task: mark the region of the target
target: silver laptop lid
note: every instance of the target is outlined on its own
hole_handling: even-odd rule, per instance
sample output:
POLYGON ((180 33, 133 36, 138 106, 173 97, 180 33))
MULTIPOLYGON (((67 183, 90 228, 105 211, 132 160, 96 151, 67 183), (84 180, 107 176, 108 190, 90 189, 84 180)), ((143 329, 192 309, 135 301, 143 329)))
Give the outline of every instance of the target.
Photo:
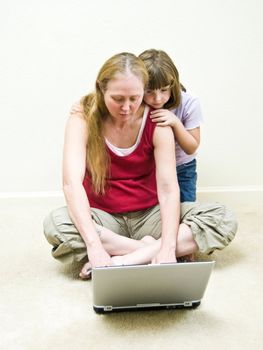
POLYGON ((93 296, 93 300, 94 310, 98 312, 109 311, 113 311, 119 309, 123 309, 155 307, 171 307, 181 306, 190 307, 200 303, 205 291, 212 270, 215 263, 214 261, 205 262, 162 264, 121 266, 117 266, 94 268, 92 272, 93 296))

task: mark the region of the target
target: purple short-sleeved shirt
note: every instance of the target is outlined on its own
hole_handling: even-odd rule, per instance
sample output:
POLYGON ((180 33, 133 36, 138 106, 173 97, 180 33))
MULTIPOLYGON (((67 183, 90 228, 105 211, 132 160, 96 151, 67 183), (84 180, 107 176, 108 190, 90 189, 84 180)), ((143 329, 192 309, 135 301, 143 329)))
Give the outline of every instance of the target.
MULTIPOLYGON (((195 128, 200 127, 200 125, 203 121, 203 115, 202 117, 201 107, 198 98, 195 97, 186 92, 182 92, 182 100, 180 106, 172 110, 182 123, 184 125, 185 129, 190 130, 195 128)), ((178 144, 176 141, 176 160, 177 166, 183 164, 187 163, 196 158, 196 153, 191 155, 186 154, 178 144)))

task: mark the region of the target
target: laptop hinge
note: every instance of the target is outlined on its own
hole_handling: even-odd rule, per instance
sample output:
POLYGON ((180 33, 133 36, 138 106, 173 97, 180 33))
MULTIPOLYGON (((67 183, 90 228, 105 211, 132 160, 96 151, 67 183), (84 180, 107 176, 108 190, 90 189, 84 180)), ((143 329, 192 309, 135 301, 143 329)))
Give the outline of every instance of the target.
POLYGON ((192 306, 192 302, 190 301, 186 301, 188 302, 184 302, 184 306, 187 307, 191 307, 192 306))
POLYGON ((112 311, 113 307, 112 309, 112 306, 104 306, 103 310, 104 308, 104 311, 112 311))

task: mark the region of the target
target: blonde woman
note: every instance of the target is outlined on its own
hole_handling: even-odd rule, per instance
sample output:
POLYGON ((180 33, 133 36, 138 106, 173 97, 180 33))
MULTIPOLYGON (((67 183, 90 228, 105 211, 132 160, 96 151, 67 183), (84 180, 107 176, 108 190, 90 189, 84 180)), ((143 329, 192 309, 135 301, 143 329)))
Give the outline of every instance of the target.
POLYGON ((209 253, 216 249, 222 249, 233 239, 237 225, 232 213, 219 204, 209 205, 189 204, 180 210, 179 189, 175 168, 174 136, 170 127, 158 127, 149 119, 150 108, 143 103, 144 90, 148 82, 148 75, 144 63, 132 53, 120 53, 107 60, 99 72, 96 82, 95 91, 81 99, 80 103, 74 106, 67 123, 65 135, 63 167, 63 186, 67 207, 56 209, 45 219, 44 228, 46 238, 53 247, 52 252, 54 257, 63 261, 88 261, 84 265, 80 274, 80 278, 88 278, 92 267, 109 265, 119 263, 155 263, 176 262, 178 257, 191 254, 198 250, 209 253))

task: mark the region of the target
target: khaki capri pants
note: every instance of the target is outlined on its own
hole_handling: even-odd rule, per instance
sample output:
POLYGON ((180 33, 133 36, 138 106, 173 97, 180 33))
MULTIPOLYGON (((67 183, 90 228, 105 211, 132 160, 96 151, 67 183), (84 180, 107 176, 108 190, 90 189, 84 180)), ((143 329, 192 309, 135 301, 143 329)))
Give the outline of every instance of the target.
MULTIPOLYGON (((186 202, 181 204, 181 209, 180 222, 190 226, 193 234, 193 237, 197 244, 200 252, 210 254, 217 249, 221 250, 227 246, 233 239, 237 230, 237 222, 232 212, 224 206, 218 203, 212 203, 200 204, 196 202, 186 202)), ((51 212, 44 220, 44 233, 48 242, 53 246, 52 251, 53 257, 64 262, 78 262, 83 259, 87 259, 87 251, 86 246, 81 236, 69 216, 67 207, 62 207, 51 212)), ((94 223, 107 228, 118 234, 138 240, 149 234, 156 239, 161 238, 161 226, 160 207, 157 205, 146 210, 125 213, 111 214, 95 208, 91 208, 94 223)))

